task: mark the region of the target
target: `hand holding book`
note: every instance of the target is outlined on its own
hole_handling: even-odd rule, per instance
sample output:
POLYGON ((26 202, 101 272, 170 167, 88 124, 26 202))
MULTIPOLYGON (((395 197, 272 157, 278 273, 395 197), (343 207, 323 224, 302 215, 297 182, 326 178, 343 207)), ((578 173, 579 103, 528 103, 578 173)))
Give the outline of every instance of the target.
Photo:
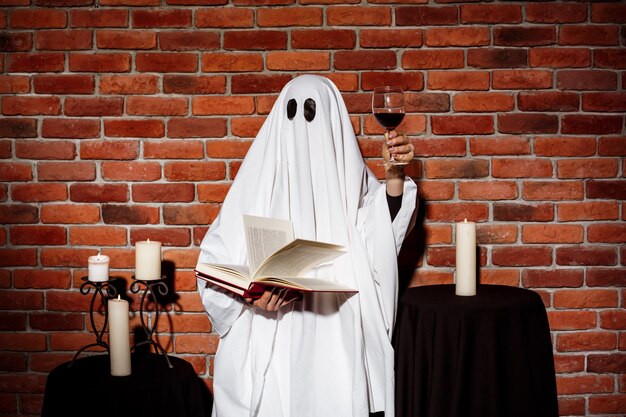
POLYGON ((259 298, 246 297, 244 300, 255 307, 268 311, 277 311, 282 307, 296 300, 301 299, 302 295, 301 291, 291 290, 286 288, 272 287, 268 287, 259 298))

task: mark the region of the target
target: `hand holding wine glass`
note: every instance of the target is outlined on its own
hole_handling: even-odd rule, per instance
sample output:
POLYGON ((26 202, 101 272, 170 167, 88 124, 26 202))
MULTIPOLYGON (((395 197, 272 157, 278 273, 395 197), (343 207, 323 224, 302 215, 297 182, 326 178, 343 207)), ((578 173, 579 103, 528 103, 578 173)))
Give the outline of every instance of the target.
POLYGON ((378 123, 388 131, 385 133, 386 143, 383 147, 383 157, 392 166, 400 166, 407 165, 413 158, 413 151, 412 146, 408 140, 402 135, 398 135, 394 130, 403 120, 405 113, 405 100, 403 90, 399 87, 387 86, 375 87, 372 98, 372 111, 378 123), (395 158, 395 154, 402 154, 403 158, 399 160, 395 158), (403 156, 408 153, 407 157, 403 156))

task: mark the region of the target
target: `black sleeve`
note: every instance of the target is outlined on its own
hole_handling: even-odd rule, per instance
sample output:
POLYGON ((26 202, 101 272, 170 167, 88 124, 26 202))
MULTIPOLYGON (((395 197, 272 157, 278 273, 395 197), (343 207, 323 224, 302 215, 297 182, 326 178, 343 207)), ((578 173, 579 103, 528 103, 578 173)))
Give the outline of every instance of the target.
POLYGON ((402 205, 403 193, 398 196, 391 196, 388 194, 386 194, 386 197, 389 210, 391 219, 393 221, 398 213, 402 205))

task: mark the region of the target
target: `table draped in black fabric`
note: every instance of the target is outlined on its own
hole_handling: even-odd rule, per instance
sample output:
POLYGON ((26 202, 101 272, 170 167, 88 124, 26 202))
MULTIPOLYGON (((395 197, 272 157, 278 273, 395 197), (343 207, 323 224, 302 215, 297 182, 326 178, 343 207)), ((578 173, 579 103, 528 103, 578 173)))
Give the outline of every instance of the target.
POLYGON ((148 417, 207 417, 210 413, 210 396, 204 385, 197 376, 191 364, 179 358, 169 356, 173 369, 168 368, 165 358, 160 355, 146 353, 132 355, 132 375, 124 377, 110 376, 109 354, 80 358, 70 367, 65 363, 58 366, 49 374, 46 385, 42 413, 42 417, 71 417, 75 416, 104 417, 144 416, 148 417))
POLYGON ((554 363, 548 322, 544 305, 538 294, 526 289, 495 285, 479 285, 477 295, 468 297, 456 296, 453 284, 408 288, 401 298, 394 337, 394 346, 396 353, 396 417, 557 417, 558 413, 554 363))

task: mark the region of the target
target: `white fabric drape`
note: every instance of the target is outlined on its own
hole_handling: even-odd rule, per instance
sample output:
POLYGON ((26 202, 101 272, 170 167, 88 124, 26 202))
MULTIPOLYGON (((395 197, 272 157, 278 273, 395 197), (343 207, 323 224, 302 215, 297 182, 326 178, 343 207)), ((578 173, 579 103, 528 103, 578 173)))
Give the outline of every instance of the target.
POLYGON ((416 186, 410 179, 406 179, 401 210, 392 224, 387 206, 385 189, 363 162, 346 108, 338 89, 327 78, 305 75, 296 78, 286 85, 253 143, 224 202, 221 212, 204 237, 199 261, 245 265, 246 255, 242 214, 289 219, 294 223, 295 236, 344 245, 350 250, 331 266, 317 268, 311 274, 358 288, 357 295, 310 294, 275 313, 265 313, 245 305, 240 298, 199 280, 198 285, 202 300, 214 327, 221 339, 215 361, 213 417, 364 417, 369 412, 385 410, 386 417, 393 417, 393 351, 390 341, 395 316, 397 293, 397 255, 415 208, 416 186), (314 99, 316 112, 313 121, 304 120, 303 111, 306 99, 314 99), (292 98, 297 102, 297 112, 291 120, 287 117, 287 104, 292 98))

